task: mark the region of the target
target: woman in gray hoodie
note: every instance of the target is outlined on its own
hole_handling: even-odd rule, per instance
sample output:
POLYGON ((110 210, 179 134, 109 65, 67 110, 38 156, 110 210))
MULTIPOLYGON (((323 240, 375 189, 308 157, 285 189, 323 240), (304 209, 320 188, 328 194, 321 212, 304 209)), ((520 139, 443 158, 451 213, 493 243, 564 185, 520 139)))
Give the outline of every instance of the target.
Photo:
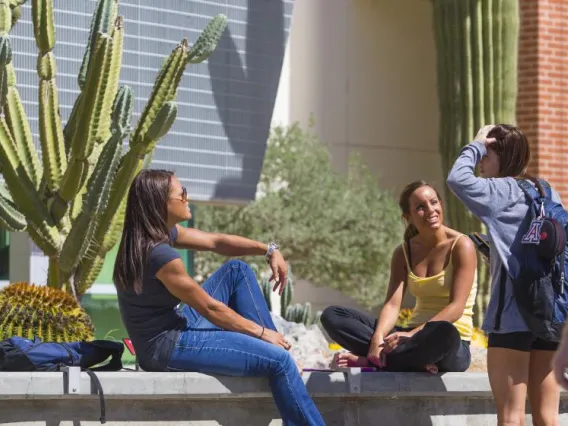
MULTIPOLYGON (((490 125, 482 128, 473 141, 462 149, 447 179, 448 185, 452 191, 478 219, 486 225, 490 242, 491 258, 491 296, 482 327, 488 335, 487 367, 492 391, 498 410, 498 425, 525 425, 525 403, 527 392, 532 411, 533 424, 540 426, 558 426, 559 398, 560 389, 552 373, 551 361, 558 344, 535 338, 521 316, 513 295, 510 277, 501 282, 502 267, 509 271, 519 248, 513 242, 519 229, 527 225, 528 204, 524 193, 515 180, 522 177, 529 178, 526 172, 531 156, 528 142, 521 129, 508 125, 490 125), (505 295, 502 311, 498 313, 499 289, 505 284, 505 295), (476 176, 474 170, 479 165, 480 177, 476 176)), ((557 193, 553 189, 553 198, 560 201, 557 193)))

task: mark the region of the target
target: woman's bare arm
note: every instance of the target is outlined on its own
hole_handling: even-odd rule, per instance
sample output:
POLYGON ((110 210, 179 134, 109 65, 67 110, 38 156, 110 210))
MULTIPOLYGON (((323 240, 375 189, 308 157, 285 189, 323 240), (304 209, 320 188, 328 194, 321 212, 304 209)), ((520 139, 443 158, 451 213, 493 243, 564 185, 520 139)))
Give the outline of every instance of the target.
POLYGON ((170 293, 193 308, 201 315, 212 323, 225 330, 238 332, 259 338, 287 349, 291 347, 280 334, 272 330, 267 329, 254 322, 243 317, 226 305, 210 296, 207 292, 188 275, 182 260, 178 258, 171 261, 162 266, 155 275, 164 285, 170 293))
POLYGON ((384 304, 378 319, 378 324, 372 339, 372 344, 380 344, 384 338, 393 328, 397 322, 406 288, 406 280, 407 270, 402 246, 398 246, 393 253, 391 260, 391 269, 388 289, 384 304))

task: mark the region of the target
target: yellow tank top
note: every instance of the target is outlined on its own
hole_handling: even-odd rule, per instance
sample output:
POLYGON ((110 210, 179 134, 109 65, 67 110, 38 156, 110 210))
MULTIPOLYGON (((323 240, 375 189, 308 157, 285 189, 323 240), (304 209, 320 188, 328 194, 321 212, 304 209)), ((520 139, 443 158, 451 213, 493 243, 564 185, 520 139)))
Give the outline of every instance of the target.
MULTIPOLYGON (((446 268, 436 275, 429 277, 419 277, 414 274, 408 259, 405 244, 402 245, 408 272, 407 282, 410 293, 416 298, 416 304, 411 318, 409 322, 409 327, 417 327, 427 322, 448 305, 452 282, 452 276, 453 268, 451 260, 446 268)), ((472 336, 473 328, 473 309, 475 302, 477 290, 477 271, 476 273, 472 288, 467 300, 463 314, 458 320, 453 323, 463 340, 470 341, 472 336)), ((451 247, 450 254, 458 240, 463 234, 457 237, 451 247)))

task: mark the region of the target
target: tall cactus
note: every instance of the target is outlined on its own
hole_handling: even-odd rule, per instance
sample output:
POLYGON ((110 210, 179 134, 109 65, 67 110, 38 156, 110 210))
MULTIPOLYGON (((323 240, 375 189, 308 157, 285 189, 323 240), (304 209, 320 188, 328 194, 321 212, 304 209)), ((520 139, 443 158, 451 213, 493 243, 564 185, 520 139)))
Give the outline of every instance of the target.
MULTIPOLYGON (((473 138, 479 128, 486 124, 499 123, 515 123, 515 108, 517 93, 517 76, 519 21, 519 0, 433 0, 435 41, 437 49, 438 92, 440 116, 439 133, 439 145, 444 176, 447 175, 461 148, 473 138)), ((481 230, 481 224, 469 214, 456 197, 446 189, 446 209, 449 223, 461 232, 468 233, 481 230)), ((490 283, 486 265, 480 259, 478 273, 478 293, 474 319, 480 325, 489 299, 490 283)))
POLYGON ((56 60, 53 54, 56 38, 52 0, 31 0, 34 35, 38 50, 37 73, 39 80, 39 135, 42 152, 41 161, 34 147, 31 129, 17 88, 9 32, 20 16, 20 7, 26 0, 0 0, 0 110, 0 166, 6 185, 0 185, 0 226, 16 231, 26 231, 49 259, 48 286, 66 289, 71 294, 82 294, 91 286, 101 268, 106 254, 117 243, 124 219, 125 197, 129 186, 159 141, 169 130, 177 115, 176 95, 179 84, 187 65, 203 61, 214 51, 227 23, 225 15, 218 15, 211 20, 192 47, 185 38, 176 46, 165 60, 157 76, 150 98, 131 133, 133 94, 129 86, 118 87, 122 62, 124 31, 123 17, 118 15, 118 0, 98 0, 93 14, 88 41, 78 77, 79 93, 66 126, 62 126, 56 82, 56 60), (129 146, 123 154, 123 143, 127 138, 129 146))

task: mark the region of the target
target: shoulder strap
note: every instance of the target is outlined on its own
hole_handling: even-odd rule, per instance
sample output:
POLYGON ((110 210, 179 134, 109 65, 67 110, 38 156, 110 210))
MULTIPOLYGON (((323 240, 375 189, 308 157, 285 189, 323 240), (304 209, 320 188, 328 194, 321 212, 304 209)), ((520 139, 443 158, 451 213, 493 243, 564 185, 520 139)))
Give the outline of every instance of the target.
POLYGON ((546 196, 548 199, 552 199, 552 190, 550 184, 546 181, 542 179, 538 179, 538 182, 541 186, 544 191, 546 196))
POLYGON ((536 188, 528 181, 524 179, 518 179, 517 181, 518 185, 525 194, 530 201, 534 201, 540 197, 540 195, 536 188))
POLYGON ((552 191, 550 185, 545 180, 541 179, 537 179, 534 181, 535 185, 534 187, 527 179, 516 179, 519 186, 530 200, 533 201, 539 198, 545 198, 552 199, 552 191))
POLYGON ((452 252, 455 246, 460 238, 466 234, 461 234, 459 235, 458 235, 452 244, 452 245, 450 249, 450 253, 452 252))
POLYGON ((406 263, 408 271, 408 272, 412 272, 411 263, 411 250, 409 240, 405 240, 402 245, 402 248, 406 263), (407 254, 406 248, 408 248, 408 252, 407 254))

